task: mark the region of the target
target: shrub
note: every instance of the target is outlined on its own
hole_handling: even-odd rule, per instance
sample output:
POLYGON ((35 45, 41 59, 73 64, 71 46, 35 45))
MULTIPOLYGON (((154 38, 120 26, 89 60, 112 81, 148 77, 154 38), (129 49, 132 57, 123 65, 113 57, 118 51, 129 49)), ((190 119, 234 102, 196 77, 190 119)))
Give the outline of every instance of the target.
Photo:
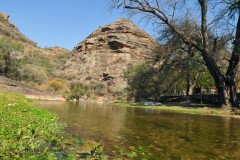
POLYGON ((157 100, 159 97, 160 90, 159 79, 154 68, 144 63, 139 65, 129 67, 125 74, 125 78, 127 78, 128 85, 127 89, 128 95, 129 100, 133 98, 137 101, 141 101, 142 99, 146 100, 151 99, 157 100))
POLYGON ((20 59, 21 55, 23 51, 23 45, 20 43, 9 38, 1 37, 0 38, 0 75, 6 76, 6 77, 18 80, 20 72, 19 73, 19 68, 21 68, 20 59))
POLYGON ((107 84, 102 82, 95 81, 91 81, 90 86, 89 84, 89 89, 93 92, 94 92, 95 95, 99 96, 103 96, 107 94, 108 92, 107 88, 107 84))
POLYGON ((68 95, 67 94, 67 99, 70 100, 74 99, 78 100, 81 98, 79 97, 86 96, 90 97, 92 94, 92 93, 88 87, 80 83, 75 82, 75 83, 70 84, 70 91, 68 95))
POLYGON ((41 84, 47 82, 48 79, 47 72, 44 68, 37 66, 29 64, 28 64, 24 66, 23 67, 21 70, 21 79, 25 81, 32 82, 36 82, 34 83, 41 84))
POLYGON ((52 89, 53 87, 54 91, 58 91, 63 89, 64 87, 65 89, 65 85, 61 82, 55 79, 52 79, 52 80, 48 82, 48 84, 52 89))

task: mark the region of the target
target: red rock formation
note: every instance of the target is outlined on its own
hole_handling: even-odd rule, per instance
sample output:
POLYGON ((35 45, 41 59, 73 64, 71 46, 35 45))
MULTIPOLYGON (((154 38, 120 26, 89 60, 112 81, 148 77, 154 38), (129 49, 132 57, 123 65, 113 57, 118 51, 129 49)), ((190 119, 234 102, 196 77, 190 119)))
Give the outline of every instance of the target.
POLYGON ((152 37, 142 30, 137 27, 134 23, 126 19, 122 18, 111 24, 102 27, 98 29, 90 35, 83 41, 75 47, 69 60, 65 65, 64 68, 66 74, 70 73, 75 75, 73 80, 78 81, 85 84, 97 83, 101 83, 107 87, 107 91, 114 95, 115 95, 123 91, 127 84, 124 78, 124 72, 127 70, 128 66, 138 64, 150 56, 151 52, 156 48, 157 43, 152 37))

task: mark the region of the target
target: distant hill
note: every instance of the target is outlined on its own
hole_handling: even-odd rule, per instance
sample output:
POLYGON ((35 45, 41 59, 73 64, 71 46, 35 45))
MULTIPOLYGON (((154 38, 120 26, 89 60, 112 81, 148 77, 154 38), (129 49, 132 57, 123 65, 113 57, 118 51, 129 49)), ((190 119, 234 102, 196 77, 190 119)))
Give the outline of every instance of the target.
POLYGON ((64 80, 60 80, 57 76, 57 70, 62 67, 64 63, 66 63, 67 58, 70 51, 66 49, 59 47, 42 48, 38 47, 36 43, 28 38, 19 31, 16 26, 9 21, 9 15, 4 13, 0 13, 0 76, 2 76, 27 83, 42 90, 54 92, 57 90, 48 85, 53 80, 57 80, 64 84, 64 80))
POLYGON ((115 22, 99 28, 91 34, 84 40, 76 46, 70 55, 70 58, 64 66, 63 72, 67 79, 71 82, 77 82, 89 87, 87 88, 97 96, 102 96, 112 98, 114 99, 122 97, 125 93, 124 90, 127 85, 126 79, 124 77, 124 73, 127 69, 130 66, 142 63, 142 62, 151 57, 152 52, 154 51, 159 44, 148 34, 144 31, 138 28, 134 23, 127 19, 122 18, 115 21, 115 22))

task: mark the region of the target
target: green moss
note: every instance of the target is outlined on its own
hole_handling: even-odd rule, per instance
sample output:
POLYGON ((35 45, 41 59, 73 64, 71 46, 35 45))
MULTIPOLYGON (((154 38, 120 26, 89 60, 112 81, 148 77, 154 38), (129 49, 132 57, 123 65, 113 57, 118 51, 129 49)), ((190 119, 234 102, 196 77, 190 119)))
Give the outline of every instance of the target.
POLYGON ((135 103, 129 103, 126 102, 122 103, 114 103, 114 105, 119 106, 135 107, 140 108, 155 109, 164 110, 162 111, 178 112, 185 113, 196 114, 213 115, 226 115, 224 111, 221 109, 216 108, 202 107, 192 107, 174 106, 169 106, 165 105, 159 106, 147 106, 135 103))

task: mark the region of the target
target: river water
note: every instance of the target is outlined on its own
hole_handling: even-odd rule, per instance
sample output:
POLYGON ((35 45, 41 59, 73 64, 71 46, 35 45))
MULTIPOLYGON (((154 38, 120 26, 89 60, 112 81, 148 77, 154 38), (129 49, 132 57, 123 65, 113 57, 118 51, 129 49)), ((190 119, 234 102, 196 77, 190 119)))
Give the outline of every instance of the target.
POLYGON ((116 145, 126 148, 133 146, 137 147, 141 146, 147 149, 147 158, 155 160, 176 159, 186 160, 191 159, 197 160, 198 159, 224 159, 231 160, 240 159, 240 120, 228 117, 194 115, 168 112, 152 109, 146 109, 126 107, 119 107, 111 105, 87 104, 78 104, 63 102, 37 102, 35 105, 41 106, 59 115, 60 121, 66 123, 68 131, 78 137, 89 138, 104 143, 107 154, 116 145))

